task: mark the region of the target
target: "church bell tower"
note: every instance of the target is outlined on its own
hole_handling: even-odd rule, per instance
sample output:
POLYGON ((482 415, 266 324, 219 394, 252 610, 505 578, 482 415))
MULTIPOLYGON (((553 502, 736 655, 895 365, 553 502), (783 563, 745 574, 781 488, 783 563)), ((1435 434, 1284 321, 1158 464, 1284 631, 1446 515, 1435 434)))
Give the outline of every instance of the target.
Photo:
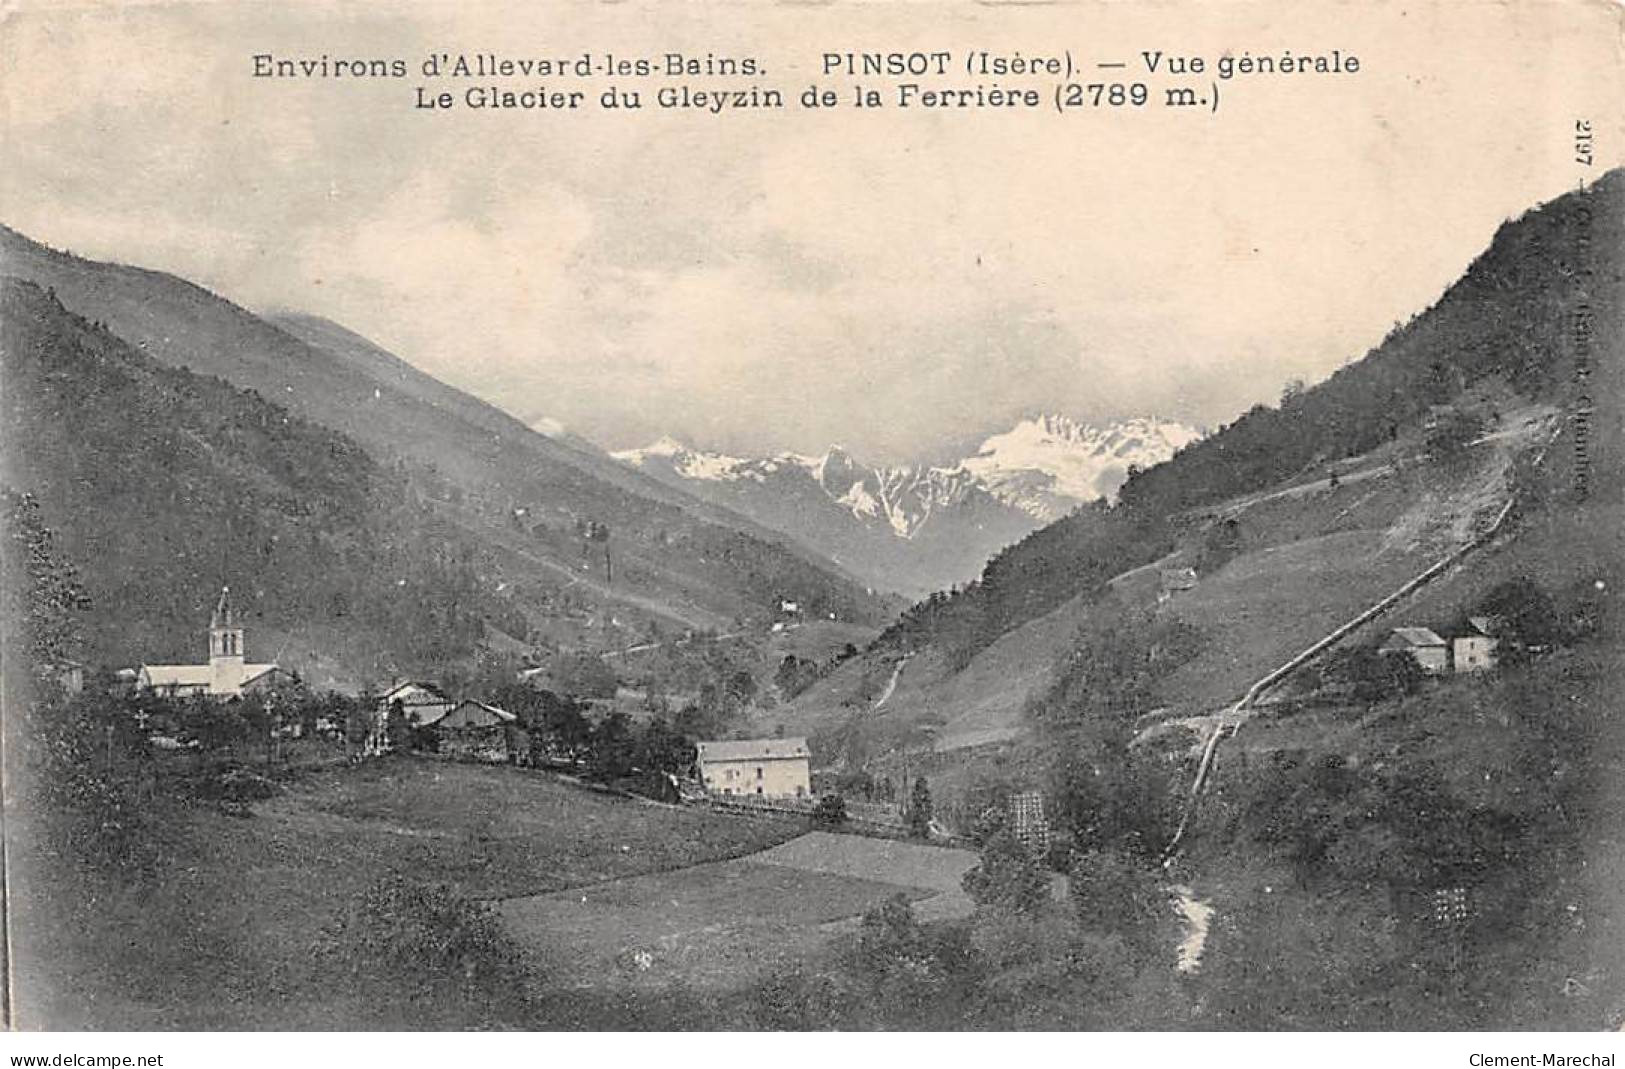
POLYGON ((223 586, 219 600, 212 616, 209 631, 210 692, 217 694, 235 694, 239 690, 244 672, 244 630, 237 625, 229 598, 229 588, 223 586))

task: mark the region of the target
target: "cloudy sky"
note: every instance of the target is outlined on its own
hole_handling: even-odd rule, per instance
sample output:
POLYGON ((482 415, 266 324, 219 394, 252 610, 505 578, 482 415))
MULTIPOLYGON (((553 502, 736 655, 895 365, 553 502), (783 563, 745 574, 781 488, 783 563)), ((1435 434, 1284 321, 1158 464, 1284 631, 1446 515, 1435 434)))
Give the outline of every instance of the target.
POLYGON ((1437 297, 1507 218, 1600 172, 1572 162, 1573 120, 1593 120, 1602 164, 1620 157, 1618 21, 1602 3, 1047 5, 928 3, 889 4, 204 4, 40 5, 13 12, 3 36, 5 164, 0 175, 0 220, 58 248, 177 272, 255 309, 292 308, 330 317, 529 421, 551 418, 611 448, 666 434, 730 451, 819 450, 837 441, 869 460, 913 459, 1044 410, 1093 421, 1152 414, 1210 426, 1278 393, 1288 378, 1319 379, 1437 297), (514 56, 754 54, 791 101, 819 75, 824 50, 1001 49, 1033 53, 1065 47, 1082 63, 1134 59, 1142 48, 1194 54, 1352 51, 1363 64, 1358 77, 1237 78, 1223 84, 1217 116, 1160 108, 1019 114, 785 110, 771 113, 425 112, 411 107, 422 57, 433 51, 497 51, 514 56), (253 54, 407 59, 413 77, 368 82, 253 79, 253 54))

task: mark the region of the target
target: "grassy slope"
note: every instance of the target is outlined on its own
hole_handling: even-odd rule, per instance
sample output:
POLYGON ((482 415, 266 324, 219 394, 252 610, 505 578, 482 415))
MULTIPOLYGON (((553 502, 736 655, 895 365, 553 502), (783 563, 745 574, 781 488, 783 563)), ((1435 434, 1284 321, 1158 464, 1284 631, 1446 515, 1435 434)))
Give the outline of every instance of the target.
MULTIPOLYGON (((1403 480, 1392 475, 1256 504, 1239 512, 1246 540, 1242 553, 1163 609, 1202 629, 1204 652, 1163 684, 1162 698, 1169 706, 1196 711, 1233 700, 1254 680, 1399 585, 1460 542, 1464 517, 1480 514, 1504 498, 1501 473, 1510 454, 1529 448, 1537 438, 1531 433, 1485 442, 1468 465, 1444 473, 1415 469, 1403 480)), ((910 724, 937 724, 935 748, 941 751, 1011 739, 1020 733, 1025 702, 1051 683, 1054 667, 1095 605, 1095 598, 1081 594, 1049 613, 1004 635, 957 672, 929 648, 908 660, 892 694, 878 710, 873 706, 899 660, 895 653, 876 650, 815 687, 775 717, 801 733, 825 729, 858 712, 878 729, 905 733, 910 724)), ((1134 569, 1112 584, 1116 597, 1149 608, 1155 605, 1158 568, 1134 569)))
POLYGON ((801 833, 801 824, 676 809, 591 793, 537 773, 406 759, 317 775, 257 808, 252 819, 231 818, 202 808, 167 808, 162 872, 150 887, 102 896, 88 916, 73 917, 49 906, 21 920, 15 945, 19 971, 31 981, 20 993, 17 1018, 25 1028, 323 1028, 417 1026, 391 1017, 392 1007, 352 1005, 340 979, 322 974, 309 953, 320 929, 366 887, 389 873, 446 885, 476 897, 532 894, 678 868, 752 852, 801 833))
MULTIPOLYGON (((1224 1010, 1209 1026, 1325 1027, 1616 1028, 1625 1015, 1625 781, 1616 773, 1625 757, 1625 726, 1617 697, 1625 683, 1625 634, 1618 603, 1625 586, 1625 351, 1625 279, 1617 263, 1598 274, 1591 297, 1596 316, 1589 373, 1571 380, 1595 407, 1581 442, 1571 395, 1565 420, 1505 538, 1420 592, 1403 611, 1407 621, 1437 625, 1460 619, 1500 582, 1527 576, 1552 593, 1588 588, 1603 604, 1602 627, 1591 640, 1532 665, 1480 677, 1436 679, 1416 697, 1371 707, 1322 708, 1257 718, 1220 751, 1214 785, 1193 828, 1183 872, 1219 909, 1209 950, 1212 985, 1248 988, 1241 999, 1210 995, 1224 1010), (1405 901, 1358 881, 1318 878, 1295 867, 1260 835, 1281 812, 1255 805, 1276 783, 1270 771, 1283 759, 1302 768, 1335 764, 1371 775, 1386 771, 1436 769, 1450 797, 1468 811, 1542 830, 1513 857, 1492 858, 1461 876, 1483 921, 1464 938, 1465 968, 1452 987, 1394 995, 1415 973, 1409 958, 1426 951, 1425 923, 1396 943, 1395 927, 1407 925, 1405 901), (1544 733, 1574 741, 1556 762, 1530 742, 1544 733), (1237 946, 1240 928, 1275 932, 1276 946, 1237 946), (1237 972, 1235 956, 1275 959, 1237 972), (1590 470, 1589 493, 1576 493, 1580 467, 1590 470), (1566 792, 1563 806, 1552 806, 1547 789, 1566 792)), ((1576 367, 1568 347, 1557 358, 1576 367)))

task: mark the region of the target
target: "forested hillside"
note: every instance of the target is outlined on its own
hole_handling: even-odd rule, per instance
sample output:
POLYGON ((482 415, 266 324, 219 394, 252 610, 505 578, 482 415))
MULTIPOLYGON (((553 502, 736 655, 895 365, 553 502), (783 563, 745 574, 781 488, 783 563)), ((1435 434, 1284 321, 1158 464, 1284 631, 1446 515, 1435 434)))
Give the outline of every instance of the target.
MULTIPOLYGON (((548 439, 491 406, 439 382, 341 328, 299 319, 308 342, 186 281, 156 272, 83 260, 0 228, 3 274, 47 291, 56 310, 11 330, 12 348, 52 354, 65 317, 84 316, 65 352, 112 347, 154 381, 227 383, 276 407, 270 420, 332 433, 345 478, 372 480, 342 489, 309 485, 309 474, 277 486, 287 510, 324 507, 302 502, 307 493, 330 493, 334 509, 373 510, 363 553, 367 569, 399 556, 394 543, 427 537, 460 548, 431 554, 425 563, 408 552, 394 581, 405 619, 386 624, 381 603, 361 628, 401 629, 399 635, 343 636, 344 647, 389 647, 389 670, 428 670, 442 656, 465 655, 483 637, 505 656, 567 648, 617 648, 688 631, 764 629, 781 597, 852 623, 877 627, 896 610, 833 565, 734 515, 656 483, 582 446, 548 439), (416 582, 442 586, 455 573, 459 591, 414 612, 416 582), (403 636, 416 632, 441 635, 433 649, 403 636), (183 368, 192 379, 163 377, 183 368), (473 585, 488 592, 476 605, 473 585)), ((323 592, 324 612, 297 598, 298 620, 267 621, 267 628, 357 628, 354 561, 307 527, 277 534, 276 553, 288 558, 290 537, 310 553, 282 573, 256 571, 269 552, 248 515, 231 515, 232 553, 180 538, 180 530, 225 524, 222 509, 252 513, 259 505, 222 488, 216 504, 154 478, 128 479, 111 440, 100 454, 41 441, 7 486, 37 494, 51 524, 84 540, 76 548, 112 561, 106 572, 129 584, 144 570, 182 569, 189 587, 158 600, 190 599, 184 611, 129 609, 150 616, 153 632, 139 637, 145 657, 188 648, 200 625, 198 614, 225 568, 236 570, 243 590, 306 584, 323 592), (111 493, 134 509, 172 517, 149 533, 132 524, 77 533, 87 493, 69 487, 101 486, 117 474, 126 476, 111 493)), ((132 413, 141 407, 93 396, 107 382, 65 374, 40 395, 7 397, 22 427, 46 425, 66 407, 132 413)), ((214 394, 196 405, 196 421, 234 444, 245 434, 235 400, 211 415, 214 394)), ((252 462, 277 473, 329 470, 256 443, 252 462)), ((348 680, 373 671, 382 654, 369 654, 361 664, 329 666, 348 680)), ((297 656, 284 633, 270 649, 256 643, 256 656, 297 656)), ((97 435, 121 436, 128 418, 96 419, 97 435)), ((306 653, 330 653, 334 639, 319 630, 306 653)), ((125 658, 134 635, 106 650, 125 658)), ((155 414, 142 433, 163 429, 155 414)), ((114 620, 107 635, 127 635, 114 620)))
POLYGON ((479 577, 493 565, 474 543, 436 525, 414 499, 403 473, 381 466, 350 438, 314 425, 248 390, 159 364, 31 284, 7 279, 0 291, 6 486, 34 495, 68 558, 79 563, 94 609, 84 615, 88 658, 113 664, 200 660, 203 629, 220 584, 230 583, 250 629, 251 656, 301 663, 316 648, 360 668, 444 663, 468 656, 488 624, 524 633, 523 614, 479 577))
MULTIPOLYGON (((1000 635, 1102 585, 1109 578, 1164 556, 1208 519, 1196 509, 1268 489, 1375 449, 1404 436, 1418 437, 1431 417, 1487 380, 1524 401, 1550 401, 1572 392, 1575 316, 1590 285, 1618 271, 1625 172, 1615 171, 1583 190, 1570 193, 1501 226, 1488 248, 1432 306, 1395 328, 1379 347, 1314 386, 1290 385, 1276 407, 1260 405, 1157 466, 1130 474, 1115 508, 1087 507, 1023 540, 990 561, 980 580, 957 594, 938 596, 915 607, 883 637, 883 643, 902 650, 933 644, 961 664, 1000 635)), ((1225 532, 1214 531, 1195 551, 1223 556, 1225 532)), ((1479 415, 1494 418, 1493 403, 1479 415)))

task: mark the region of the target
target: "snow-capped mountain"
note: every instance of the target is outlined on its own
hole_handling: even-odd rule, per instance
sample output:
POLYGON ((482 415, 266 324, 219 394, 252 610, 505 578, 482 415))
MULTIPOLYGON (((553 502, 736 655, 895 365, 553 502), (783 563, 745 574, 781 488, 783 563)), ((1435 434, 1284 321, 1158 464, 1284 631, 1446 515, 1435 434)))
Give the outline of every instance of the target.
POLYGON ((1023 421, 1009 431, 987 438, 977 453, 960 464, 997 497, 1049 523, 1087 501, 1113 496, 1126 478, 1130 466, 1149 467, 1168 459, 1179 449, 1201 437, 1197 431, 1183 424, 1136 417, 1099 430, 1061 416, 1047 415, 1023 421))
POLYGON ((617 459, 671 485, 730 508, 809 545, 880 588, 918 595, 976 578, 990 555, 1083 503, 1116 492, 1132 463, 1149 467, 1199 436, 1189 428, 1165 421, 1134 419, 1101 430, 1057 416, 1042 416, 986 439, 975 454, 951 466, 868 466, 836 445, 820 458, 787 452, 764 458, 744 458, 696 449, 666 436, 646 447, 614 453, 617 459))

